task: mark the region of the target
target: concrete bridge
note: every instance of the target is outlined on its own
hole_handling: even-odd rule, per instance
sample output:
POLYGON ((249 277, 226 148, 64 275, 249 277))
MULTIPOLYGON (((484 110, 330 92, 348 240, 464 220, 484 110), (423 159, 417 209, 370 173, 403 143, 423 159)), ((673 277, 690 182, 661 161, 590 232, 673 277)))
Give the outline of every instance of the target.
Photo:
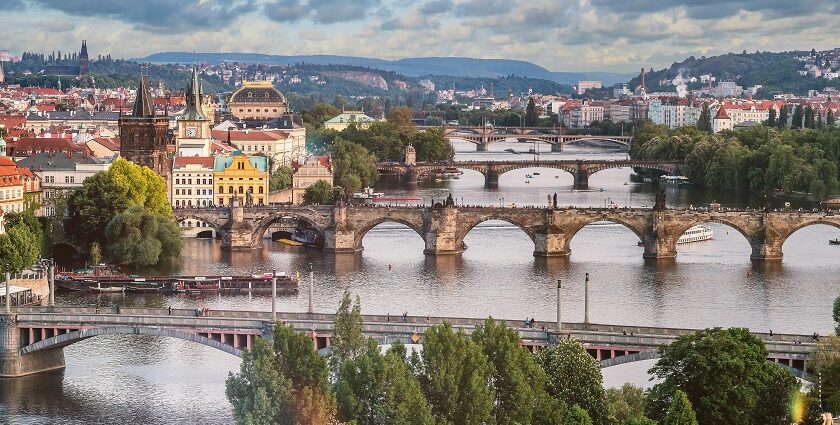
POLYGON ((510 138, 514 138, 521 142, 532 141, 550 143, 552 152, 562 152, 562 146, 569 143, 583 141, 609 141, 628 148, 632 140, 632 136, 587 135, 575 134, 563 134, 563 127, 503 127, 481 126, 418 126, 418 130, 441 130, 447 139, 459 139, 475 143, 479 152, 487 151, 488 145, 494 142, 503 141, 510 138))
POLYGON ((452 167, 477 171, 483 174, 485 178, 485 186, 489 188, 498 187, 499 176, 507 172, 519 169, 546 168, 563 170, 571 174, 574 178, 574 187, 582 189, 588 187, 589 177, 597 172, 609 169, 622 168, 643 168, 657 170, 672 174, 678 174, 680 170, 680 163, 672 161, 609 160, 549 160, 545 161, 456 161, 449 163, 426 163, 404 164, 389 162, 378 164, 379 173, 403 175, 410 182, 416 181, 419 175, 452 167))
POLYGON ((223 249, 249 249, 261 247, 266 230, 274 223, 284 219, 293 219, 316 232, 323 241, 325 251, 339 253, 361 252, 363 238, 374 226, 387 222, 404 224, 416 232, 425 242, 424 254, 435 255, 460 254, 464 249, 464 238, 477 224, 490 220, 501 220, 519 227, 534 243, 534 255, 540 257, 559 257, 571 255, 570 243, 575 234, 587 224, 605 221, 621 224, 637 235, 644 245, 643 257, 659 259, 676 257, 677 241, 684 232, 694 225, 711 222, 726 224, 741 233, 751 245, 751 259, 761 261, 781 261, 783 243, 795 231, 809 225, 824 224, 840 228, 840 215, 822 212, 738 210, 721 211, 686 209, 677 210, 629 208, 503 208, 480 206, 443 206, 439 204, 434 207, 332 206, 278 206, 219 208, 183 208, 174 210, 177 220, 199 220, 211 226, 221 238, 223 249))
MULTIPOLYGON (((160 309, 60 307, 31 307, 18 309, 11 314, 0 315, 0 377, 14 377, 64 368, 63 347, 100 335, 140 334, 178 338, 215 348, 240 357, 251 347, 255 337, 271 338, 271 324, 278 320, 312 336, 315 349, 330 347, 335 319, 334 314, 308 313, 280 313, 274 318, 267 312, 211 310, 206 316, 189 309, 160 309)), ((523 321, 507 320, 506 324, 520 334, 520 345, 532 351, 551 344, 559 338, 575 338, 583 344, 589 353, 605 367, 657 357, 657 348, 696 330, 684 329, 578 323, 563 323, 559 331, 555 322, 536 322, 532 327, 525 327, 523 321)), ((484 319, 411 316, 406 318, 383 315, 363 315, 363 329, 365 335, 376 339, 382 344, 400 341, 406 343, 421 342, 425 331, 432 326, 446 322, 470 335, 484 319)), ((808 357, 817 348, 811 336, 780 334, 769 335, 756 333, 766 344, 771 361, 802 371, 806 370, 808 357)))

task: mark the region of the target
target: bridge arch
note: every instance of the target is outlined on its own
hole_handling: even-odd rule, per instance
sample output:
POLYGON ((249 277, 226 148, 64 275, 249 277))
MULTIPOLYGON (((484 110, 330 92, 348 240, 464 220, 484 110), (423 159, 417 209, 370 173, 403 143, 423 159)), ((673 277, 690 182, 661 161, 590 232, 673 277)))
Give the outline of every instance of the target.
POLYGON ((600 216, 587 218, 586 220, 580 221, 571 226, 563 227, 567 235, 567 248, 571 241, 578 232, 585 227, 594 223, 603 222, 608 222, 621 225, 626 228, 632 231, 640 240, 644 240, 645 236, 645 228, 636 223, 632 223, 630 220, 625 220, 621 217, 617 215, 612 215, 607 214, 600 216))
POLYGON ((516 218, 502 213, 494 213, 471 219, 464 224, 459 223, 459 227, 456 236, 457 243, 463 245, 464 240, 469 233, 478 225, 487 221, 503 221, 515 226, 521 230, 530 238, 532 242, 536 242, 536 231, 530 226, 521 222, 516 218))
POLYGON ((48 338, 20 348, 20 354, 24 355, 41 350, 47 350, 55 348, 61 348, 93 337, 105 335, 130 335, 134 334, 176 338, 200 344, 223 351, 241 358, 244 350, 194 333, 179 330, 155 327, 133 326, 106 326, 73 331, 48 338))
POLYGON ((418 225, 405 218, 391 217, 385 216, 371 221, 363 225, 355 231, 355 236, 354 245, 358 251, 363 249, 363 240, 367 233, 375 227, 384 223, 395 223, 404 225, 416 232, 425 243, 425 234, 421 226, 418 225))
MULTIPOLYGON (((649 351, 642 351, 637 353, 614 357, 609 359, 601 360, 600 365, 601 369, 603 369, 630 363, 641 361, 658 359, 661 357, 658 350, 653 350, 649 351)), ((768 358, 768 363, 775 365, 789 372, 796 377, 803 380, 809 378, 806 372, 782 363, 778 363, 769 359, 768 358)))
POLYGON ((318 217, 314 217, 294 211, 283 211, 285 212, 274 213, 262 219, 254 226, 254 230, 252 236, 252 240, 253 246, 259 246, 263 236, 270 226, 285 218, 290 218, 305 222, 319 235, 322 240, 325 237, 324 226, 318 222, 318 217))
POLYGON ((613 136, 609 136, 587 135, 579 137, 569 136, 568 135, 563 138, 563 144, 570 144, 582 141, 603 141, 612 142, 616 144, 621 145, 626 147, 630 145, 630 141, 627 139, 620 139, 613 136))
POLYGON ((825 225, 840 229, 840 217, 836 217, 832 219, 828 219, 823 217, 799 223, 795 226, 790 228, 787 232, 779 236, 780 241, 779 246, 781 248, 786 240, 792 235, 798 231, 806 227, 817 225, 825 225))
POLYGON ((184 213, 186 214, 178 214, 176 217, 176 221, 179 225, 185 222, 192 220, 197 222, 201 222, 206 223, 208 227, 212 229, 216 237, 221 237, 222 229, 220 225, 214 221, 202 216, 199 214, 184 213))

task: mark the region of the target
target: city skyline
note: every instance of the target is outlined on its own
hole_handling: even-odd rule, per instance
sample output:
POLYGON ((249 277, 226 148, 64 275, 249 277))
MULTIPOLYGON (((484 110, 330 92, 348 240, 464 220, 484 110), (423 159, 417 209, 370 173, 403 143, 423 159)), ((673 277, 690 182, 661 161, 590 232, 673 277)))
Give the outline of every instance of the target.
POLYGON ((327 54, 394 59, 424 56, 454 56, 527 60, 553 71, 598 71, 635 72, 640 66, 661 68, 690 56, 710 56, 729 52, 828 49, 840 45, 840 29, 830 23, 840 14, 840 4, 825 0, 801 4, 779 1, 708 2, 700 6, 684 0, 620 3, 604 0, 563 1, 429 0, 407 6, 392 0, 366 0, 352 4, 328 0, 193 0, 178 2, 155 0, 128 4, 90 0, 53 1, 7 0, 0 3, 0 8, 13 24, 0 29, 5 48, 17 56, 23 51, 76 50, 80 39, 87 39, 94 53, 130 58, 163 51, 248 52, 285 55, 298 54, 327 54))

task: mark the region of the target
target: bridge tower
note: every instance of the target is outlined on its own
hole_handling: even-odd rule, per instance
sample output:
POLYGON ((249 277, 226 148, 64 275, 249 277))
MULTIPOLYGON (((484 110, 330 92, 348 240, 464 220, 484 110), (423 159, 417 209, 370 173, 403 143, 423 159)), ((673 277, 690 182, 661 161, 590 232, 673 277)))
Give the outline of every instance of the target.
POLYGON ((12 314, 0 314, 0 378, 15 377, 64 368, 65 366, 63 348, 58 348, 30 353, 22 356, 20 352, 21 342, 20 338, 21 330, 18 326, 16 316, 12 314))

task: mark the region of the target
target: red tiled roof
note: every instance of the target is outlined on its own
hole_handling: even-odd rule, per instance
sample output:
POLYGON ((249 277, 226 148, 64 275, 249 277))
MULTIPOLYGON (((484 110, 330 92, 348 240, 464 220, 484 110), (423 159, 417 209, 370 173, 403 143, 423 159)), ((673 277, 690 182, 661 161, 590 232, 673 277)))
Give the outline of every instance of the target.
POLYGON ((21 115, 0 115, 0 123, 4 124, 7 129, 24 127, 27 121, 25 116, 21 115))
POLYGON ((726 112, 724 107, 722 105, 718 110, 716 116, 713 118, 716 119, 730 119, 730 118, 726 112))
POLYGON ((119 139, 114 139, 100 137, 92 139, 107 149, 114 151, 120 151, 120 145, 119 139))
POLYGON ((21 156, 41 152, 62 152, 83 151, 87 150, 86 146, 75 144, 70 140, 63 138, 36 138, 29 137, 20 139, 8 143, 8 151, 13 156, 21 156))
POLYGON ((278 130, 233 130, 229 131, 215 130, 211 132, 211 134, 213 139, 220 140, 228 140, 228 134, 231 142, 242 141, 268 141, 279 140, 288 138, 288 133, 278 130))
POLYGON ((12 158, 5 156, 0 156, 0 167, 16 167, 16 163, 12 160, 12 158))
POLYGON ((208 156, 195 156, 193 157, 179 156, 174 158, 174 167, 178 167, 185 166, 191 164, 196 164, 210 169, 214 169, 214 157, 208 156))

